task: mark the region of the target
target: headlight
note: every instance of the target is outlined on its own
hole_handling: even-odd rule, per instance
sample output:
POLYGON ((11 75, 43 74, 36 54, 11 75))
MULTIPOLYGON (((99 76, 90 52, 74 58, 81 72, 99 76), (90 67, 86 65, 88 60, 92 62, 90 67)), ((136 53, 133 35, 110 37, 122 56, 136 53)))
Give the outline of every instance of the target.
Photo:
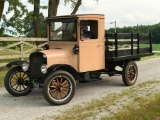
POLYGON ((43 58, 47 58, 47 57, 44 53, 43 58))
POLYGON ((27 71, 29 68, 29 63, 26 62, 22 64, 22 69, 23 71, 27 71))
POLYGON ((41 67, 41 71, 44 75, 45 74, 47 73, 47 65, 45 64, 44 63, 41 67))

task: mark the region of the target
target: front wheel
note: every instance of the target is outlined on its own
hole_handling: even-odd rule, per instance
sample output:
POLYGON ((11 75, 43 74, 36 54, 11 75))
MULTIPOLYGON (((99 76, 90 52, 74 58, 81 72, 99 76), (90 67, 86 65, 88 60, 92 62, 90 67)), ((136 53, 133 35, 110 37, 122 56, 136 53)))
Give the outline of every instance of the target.
POLYGON ((15 67, 11 69, 10 69, 6 75, 4 81, 4 85, 6 89, 11 95, 16 96, 23 96, 28 94, 33 90, 33 86, 30 82, 30 79, 28 73, 24 72, 21 67, 15 67))
POLYGON ((124 66, 122 74, 123 83, 127 86, 131 86, 135 84, 138 76, 138 69, 136 63, 133 61, 129 61, 131 62, 127 62, 124 66))
POLYGON ((74 78, 73 79, 72 75, 65 71, 61 70, 57 71, 49 75, 45 80, 43 86, 43 90, 42 88, 44 97, 46 100, 46 101, 53 105, 60 105, 68 103, 73 97, 75 93, 76 86, 74 78))

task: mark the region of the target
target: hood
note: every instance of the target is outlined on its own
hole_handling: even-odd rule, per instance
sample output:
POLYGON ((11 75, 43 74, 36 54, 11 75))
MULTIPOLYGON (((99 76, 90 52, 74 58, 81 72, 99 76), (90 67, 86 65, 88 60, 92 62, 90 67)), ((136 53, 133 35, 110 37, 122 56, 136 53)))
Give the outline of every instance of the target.
POLYGON ((69 53, 63 49, 51 49, 53 50, 48 50, 40 51, 45 54, 47 58, 47 65, 48 67, 54 64, 68 64, 69 53))

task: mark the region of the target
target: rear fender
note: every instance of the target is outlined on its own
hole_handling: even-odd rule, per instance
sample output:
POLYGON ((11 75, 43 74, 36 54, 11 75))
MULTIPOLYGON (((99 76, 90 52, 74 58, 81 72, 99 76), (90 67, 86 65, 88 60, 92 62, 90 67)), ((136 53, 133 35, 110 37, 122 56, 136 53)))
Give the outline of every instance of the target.
POLYGON ((14 61, 9 63, 5 66, 8 68, 12 67, 13 66, 17 66, 22 67, 22 64, 28 61, 14 61))
POLYGON ((52 65, 52 66, 48 68, 48 74, 52 74, 51 73, 56 71, 59 70, 63 70, 68 72, 73 76, 75 80, 82 80, 81 76, 79 74, 72 66, 64 64, 55 64, 57 65, 52 65))

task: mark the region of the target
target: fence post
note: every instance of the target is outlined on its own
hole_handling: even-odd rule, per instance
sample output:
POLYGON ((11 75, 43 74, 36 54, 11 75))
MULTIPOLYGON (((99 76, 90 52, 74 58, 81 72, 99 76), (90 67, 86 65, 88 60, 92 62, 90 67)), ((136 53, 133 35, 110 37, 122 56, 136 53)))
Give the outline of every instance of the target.
POLYGON ((20 60, 24 60, 23 53, 24 44, 22 43, 24 43, 23 38, 24 37, 20 37, 21 42, 20 47, 20 51, 21 55, 20 60))

